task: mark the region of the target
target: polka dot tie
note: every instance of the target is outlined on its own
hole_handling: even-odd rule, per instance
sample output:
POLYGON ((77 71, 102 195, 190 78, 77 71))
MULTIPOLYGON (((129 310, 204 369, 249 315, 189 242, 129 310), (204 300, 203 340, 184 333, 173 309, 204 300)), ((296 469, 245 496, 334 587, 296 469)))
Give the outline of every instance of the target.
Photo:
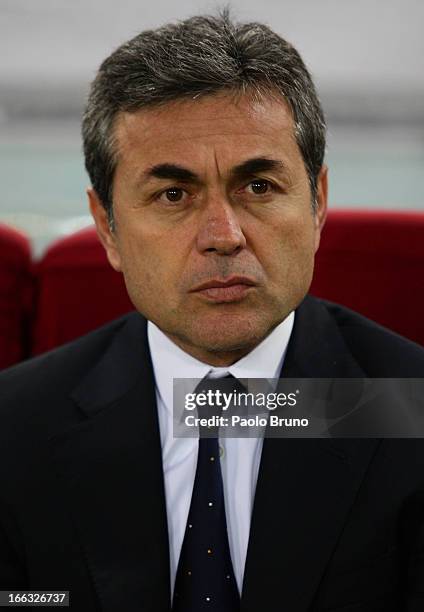
MULTIPOLYGON (((204 431, 201 427, 200 434, 197 466, 190 508, 176 578, 172 612, 240 612, 240 598, 231 560, 228 538, 225 511, 223 485, 220 460, 220 449, 218 439, 218 429, 204 431)), ((196 388, 195 393, 219 389, 219 380, 204 379, 196 388)), ((207 407, 202 408, 198 407, 198 413, 201 417, 219 413, 207 407)), ((234 380, 234 389, 240 390, 240 383, 231 376, 227 376, 226 385, 229 377, 234 380)))

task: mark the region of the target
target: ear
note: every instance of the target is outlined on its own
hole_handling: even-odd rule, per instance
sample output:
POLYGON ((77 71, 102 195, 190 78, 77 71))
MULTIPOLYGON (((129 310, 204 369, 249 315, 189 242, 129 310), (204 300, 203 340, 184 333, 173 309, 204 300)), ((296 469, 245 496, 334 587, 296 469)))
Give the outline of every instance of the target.
POLYGON ((111 230, 108 219, 107 213, 103 205, 94 189, 90 188, 87 191, 90 210, 95 223, 98 236, 106 252, 109 262, 114 269, 119 272, 122 271, 120 253, 117 245, 116 232, 111 230))
POLYGON ((318 176, 317 181, 316 208, 315 213, 315 253, 317 252, 320 242, 321 232, 324 226, 327 214, 328 183, 328 166, 323 165, 318 176))

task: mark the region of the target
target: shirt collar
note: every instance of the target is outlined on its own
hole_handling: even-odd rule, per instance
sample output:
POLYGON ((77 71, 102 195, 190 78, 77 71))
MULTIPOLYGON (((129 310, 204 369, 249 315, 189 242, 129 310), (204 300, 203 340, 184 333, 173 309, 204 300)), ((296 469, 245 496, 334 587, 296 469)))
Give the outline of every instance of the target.
POLYGON ((236 379, 254 378, 264 378, 271 379, 278 378, 281 370, 294 322, 295 312, 291 312, 264 340, 249 353, 230 366, 226 367, 215 367, 200 361, 196 359, 181 349, 173 342, 153 323, 149 321, 147 326, 149 347, 151 355, 157 391, 167 411, 171 412, 173 403, 173 378, 201 379, 208 375, 216 379, 230 372, 236 379))

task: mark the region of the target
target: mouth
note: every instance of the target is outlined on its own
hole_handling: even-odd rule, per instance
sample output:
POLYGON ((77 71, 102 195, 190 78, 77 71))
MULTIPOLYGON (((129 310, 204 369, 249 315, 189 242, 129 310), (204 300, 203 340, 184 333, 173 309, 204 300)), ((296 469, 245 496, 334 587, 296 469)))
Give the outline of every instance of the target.
POLYGON ((233 302, 242 300, 246 295, 250 291, 254 288, 256 284, 253 280, 246 277, 234 276, 225 280, 213 279, 198 286, 190 291, 203 297, 208 301, 218 303, 233 302))

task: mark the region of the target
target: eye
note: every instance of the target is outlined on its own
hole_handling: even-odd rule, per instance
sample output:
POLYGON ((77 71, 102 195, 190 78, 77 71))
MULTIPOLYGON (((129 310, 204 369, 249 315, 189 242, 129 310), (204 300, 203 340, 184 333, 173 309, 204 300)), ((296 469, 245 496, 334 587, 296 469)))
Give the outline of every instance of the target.
POLYGON ((163 192, 160 196, 160 199, 164 199, 170 202, 178 202, 182 200, 184 196, 185 193, 183 189, 176 187, 171 187, 163 192))
POLYGON ((267 193, 272 190, 272 186, 270 182, 268 180, 262 179, 255 179, 248 184, 248 190, 250 187, 250 190, 253 194, 258 195, 262 195, 267 193))

